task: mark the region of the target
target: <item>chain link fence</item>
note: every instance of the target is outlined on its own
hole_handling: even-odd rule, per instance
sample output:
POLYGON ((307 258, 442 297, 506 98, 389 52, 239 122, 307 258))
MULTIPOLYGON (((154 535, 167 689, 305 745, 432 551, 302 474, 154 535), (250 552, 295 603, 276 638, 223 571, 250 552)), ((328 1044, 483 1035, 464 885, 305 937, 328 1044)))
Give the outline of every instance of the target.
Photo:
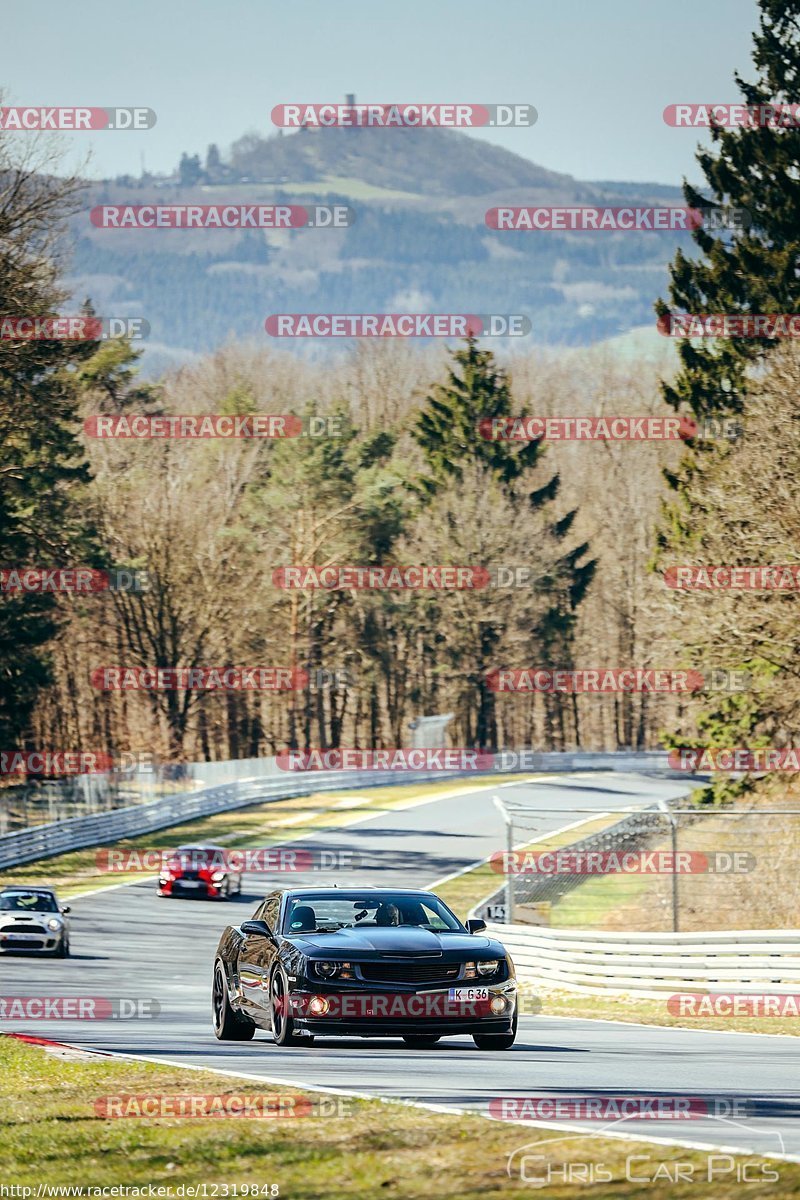
POLYGON ((542 836, 543 809, 495 799, 506 823, 506 850, 493 856, 492 866, 505 881, 475 912, 484 919, 562 929, 593 929, 606 932, 676 932, 797 928, 800 900, 800 808, 755 805, 751 798, 721 807, 690 807, 686 799, 634 811, 594 811, 578 829, 542 836))

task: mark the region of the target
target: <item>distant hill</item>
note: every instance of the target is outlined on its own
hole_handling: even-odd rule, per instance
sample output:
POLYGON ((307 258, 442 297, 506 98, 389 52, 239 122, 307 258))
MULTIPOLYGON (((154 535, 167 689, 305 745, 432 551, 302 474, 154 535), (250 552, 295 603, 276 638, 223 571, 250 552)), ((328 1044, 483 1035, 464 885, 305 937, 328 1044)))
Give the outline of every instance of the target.
MULTIPOLYGON (((679 243, 690 253, 689 236, 666 233, 501 233, 485 227, 484 212, 495 205, 682 204, 680 188, 659 184, 578 181, 466 134, 444 129, 415 130, 326 129, 268 136, 245 134, 226 155, 185 156, 173 178, 132 177, 92 184, 89 203, 305 203, 314 199, 350 203, 357 217, 350 229, 274 231, 96 230, 83 212, 73 221, 74 247, 70 284, 76 304, 90 295, 99 312, 147 317, 152 329, 148 353, 151 372, 211 350, 232 337, 266 339, 264 317, 275 312, 378 312, 391 311, 522 313, 532 318, 531 342, 568 346, 589 344, 654 324, 653 301, 667 290, 667 264, 679 243)), ((326 353, 326 343, 303 343, 302 352, 326 353)))
POLYGON ((335 176, 347 176, 382 188, 417 194, 425 197, 483 195, 506 189, 528 188, 557 190, 572 183, 569 176, 554 173, 506 150, 451 129, 368 129, 322 128, 275 135, 265 138, 249 134, 232 145, 228 163, 234 174, 256 180, 291 180, 297 182, 322 182, 335 176))

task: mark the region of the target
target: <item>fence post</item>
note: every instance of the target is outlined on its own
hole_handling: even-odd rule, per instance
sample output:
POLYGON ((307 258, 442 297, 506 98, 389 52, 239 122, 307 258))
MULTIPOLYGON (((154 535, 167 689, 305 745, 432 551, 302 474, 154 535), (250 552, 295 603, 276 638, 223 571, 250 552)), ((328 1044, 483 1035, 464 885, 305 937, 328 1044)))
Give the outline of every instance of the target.
POLYGON ((678 819, 669 809, 665 801, 659 799, 658 806, 666 816, 670 824, 673 871, 672 872, 672 932, 679 933, 679 884, 677 867, 678 841, 678 819))
POLYGON ((514 920, 514 893, 513 889, 514 875, 510 868, 513 858, 514 839, 513 834, 513 821, 511 815, 499 796, 493 795, 493 801, 503 817, 506 827, 506 872, 505 895, 506 924, 512 924, 514 920))

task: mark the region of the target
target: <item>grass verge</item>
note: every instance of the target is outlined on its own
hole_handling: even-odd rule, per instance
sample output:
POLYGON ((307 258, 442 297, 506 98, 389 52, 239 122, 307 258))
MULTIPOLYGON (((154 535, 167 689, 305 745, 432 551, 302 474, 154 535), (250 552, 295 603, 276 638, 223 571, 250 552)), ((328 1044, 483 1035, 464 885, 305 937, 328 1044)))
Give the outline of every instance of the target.
MULTIPOLYGON (((655 1177, 646 1190, 649 1200, 697 1196, 697 1181, 706 1182, 710 1165, 721 1156, 675 1147, 565 1134, 543 1125, 523 1126, 471 1116, 441 1114, 409 1106, 352 1100, 338 1106, 335 1097, 306 1097, 323 1102, 334 1116, 312 1114, 291 1119, 180 1118, 176 1117, 109 1119, 97 1113, 95 1101, 104 1096, 257 1094, 271 1097, 273 1105, 292 1090, 172 1067, 97 1057, 61 1058, 11 1038, 0 1038, 0 1178, 6 1185, 37 1186, 158 1186, 172 1189, 162 1195, 180 1196, 179 1188, 207 1184, 207 1196, 225 1196, 224 1187, 258 1186, 262 1197, 274 1183, 282 1200, 373 1200, 378 1195, 414 1200, 494 1200, 520 1188, 507 1174, 508 1156, 535 1141, 558 1139, 530 1153, 542 1153, 558 1173, 569 1162, 580 1172, 601 1165, 608 1180, 591 1187, 592 1200, 643 1196, 642 1184, 626 1179, 626 1158, 636 1155, 635 1174, 655 1177), (670 1179, 679 1163, 693 1171, 693 1180, 677 1184, 670 1179)), ((742 1187, 735 1169, 747 1158, 751 1179, 769 1171, 778 1178, 747 1191, 753 1196, 800 1197, 800 1165, 746 1156, 728 1161, 726 1174, 714 1181, 714 1200, 740 1200, 742 1187)), ((561 1199, 585 1194, 580 1185, 564 1184, 557 1173, 546 1195, 561 1199)), ((675 1136, 674 1121, 667 1135, 675 1136)))
MULTIPOLYGON (((784 1017, 714 1016, 693 1017, 673 1015, 667 1007, 667 997, 650 999, 627 995, 582 994, 565 990, 526 985, 524 994, 537 998, 543 1015, 607 1020, 675 1027, 700 1031, 715 1030, 730 1032, 772 1034, 800 1037, 800 1017, 788 1016, 784 1017)), ((719 990, 724 992, 724 984, 719 990)))

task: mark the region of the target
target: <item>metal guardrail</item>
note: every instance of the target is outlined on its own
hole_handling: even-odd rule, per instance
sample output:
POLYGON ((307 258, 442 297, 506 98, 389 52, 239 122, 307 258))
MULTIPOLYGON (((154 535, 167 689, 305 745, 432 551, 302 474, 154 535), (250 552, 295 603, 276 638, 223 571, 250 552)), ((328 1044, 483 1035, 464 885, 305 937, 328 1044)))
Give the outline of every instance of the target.
POLYGON ((424 782, 464 778, 463 774, 446 774, 442 772, 328 771, 274 777, 240 779, 230 784, 166 797, 151 803, 36 826, 0 837, 0 869, 24 864, 70 851, 99 845, 152 832, 188 821, 265 802, 282 800, 318 792, 424 782))
POLYGON ((543 752, 528 750, 508 751, 496 772, 447 772, 442 770, 410 771, 373 770, 367 771, 315 771, 294 773, 277 770, 274 758, 195 765, 195 770, 217 773, 226 768, 232 782, 188 793, 181 793, 129 807, 53 822, 0 836, 0 869, 71 851, 136 836, 212 814, 272 800, 281 800, 316 792, 459 779, 496 774, 498 778, 519 773, 559 773, 590 770, 611 770, 621 772, 674 774, 666 752, 543 752), (243 769, 261 768, 263 774, 237 779, 243 769))
POLYGON ((585 993, 632 993, 642 997, 661 998, 673 993, 713 991, 744 995, 766 990, 771 994, 800 994, 800 929, 677 933, 624 933, 558 929, 490 923, 487 931, 506 946, 514 961, 520 982, 585 993))

